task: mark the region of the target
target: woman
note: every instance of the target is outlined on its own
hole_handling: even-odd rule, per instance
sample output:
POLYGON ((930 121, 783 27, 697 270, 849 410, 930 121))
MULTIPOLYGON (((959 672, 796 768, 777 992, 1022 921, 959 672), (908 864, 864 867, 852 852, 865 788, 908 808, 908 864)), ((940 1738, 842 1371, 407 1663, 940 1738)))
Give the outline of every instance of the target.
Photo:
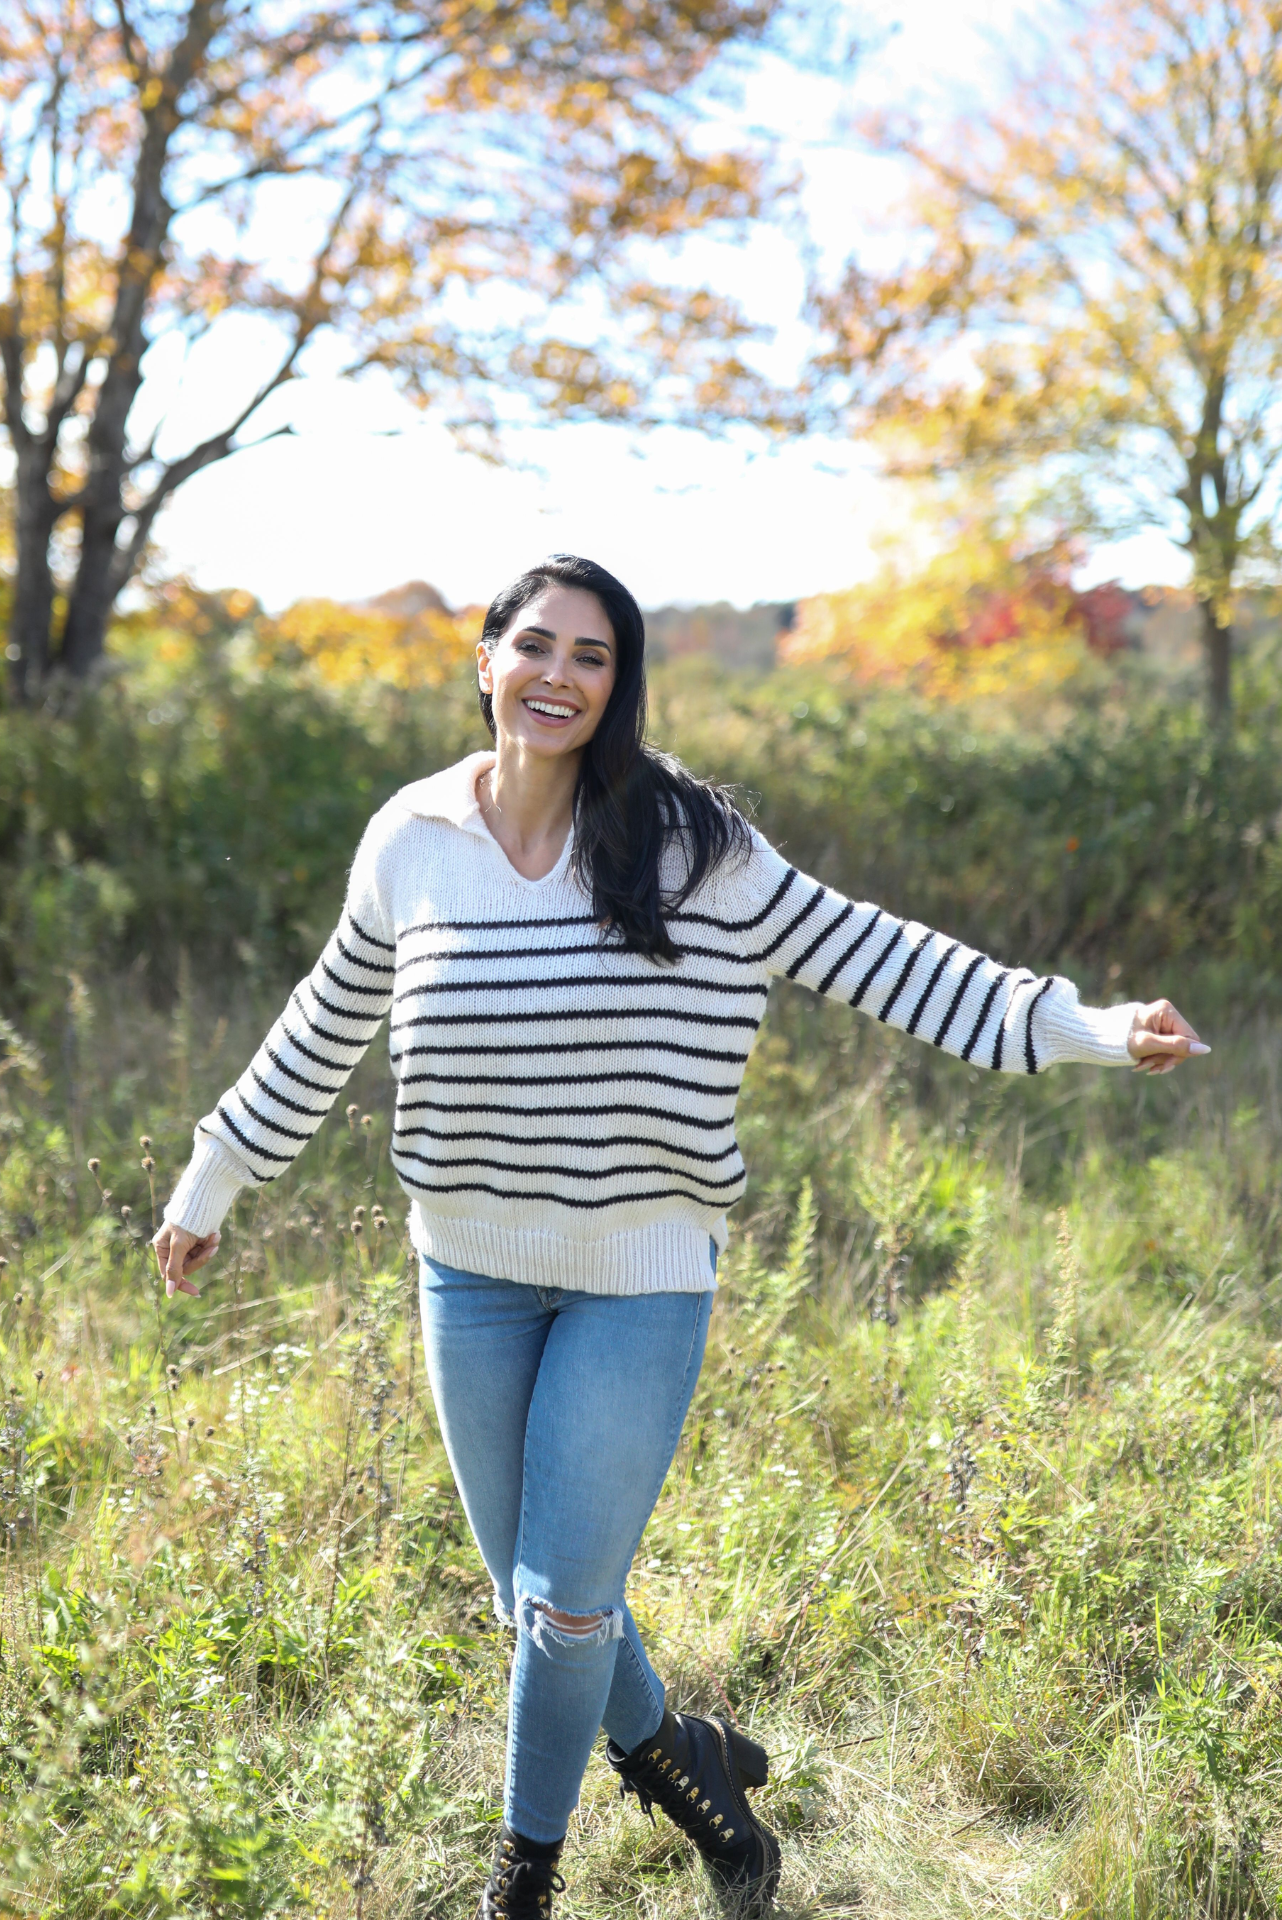
POLYGON ((312 1136, 387 1012, 398 1088, 391 1157, 412 1204, 429 1372, 445 1444, 503 1618, 515 1625, 504 1818, 477 1918, 547 1915, 566 1829, 599 1727, 608 1735, 607 1760, 646 1810, 656 1801, 694 1841, 721 1889, 759 1908, 778 1884, 780 1849, 746 1799, 767 1777, 766 1754, 727 1722, 671 1713, 625 1602, 625 1578, 672 1459, 701 1363, 726 1215, 746 1179, 733 1131, 735 1101, 772 976, 796 979, 983 1067, 1035 1073, 1058 1060, 1126 1063, 1161 1073, 1204 1046, 1168 1002, 1089 1010, 1068 981, 1009 970, 924 927, 846 900, 788 866, 721 794, 645 746, 644 625, 634 598, 599 565, 560 555, 516 580, 489 608, 477 652, 482 711, 496 747, 404 789, 374 817, 357 851, 340 925, 244 1075, 204 1120, 155 1242, 168 1293, 190 1292, 237 1190, 278 1176, 312 1136))

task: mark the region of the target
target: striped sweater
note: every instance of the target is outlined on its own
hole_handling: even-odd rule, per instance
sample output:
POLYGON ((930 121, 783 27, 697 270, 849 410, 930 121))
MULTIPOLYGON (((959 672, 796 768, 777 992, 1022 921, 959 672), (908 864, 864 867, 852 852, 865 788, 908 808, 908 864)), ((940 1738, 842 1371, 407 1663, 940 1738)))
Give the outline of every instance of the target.
POLYGON ((358 849, 339 925, 240 1079, 197 1126, 194 1154, 169 1203, 165 1219, 202 1235, 215 1229, 239 1189, 276 1178, 303 1151, 387 1015, 397 1092, 391 1160, 412 1203, 411 1232, 419 1251, 447 1264, 501 1278, 611 1294, 710 1287, 710 1240, 724 1247, 727 1209, 742 1195, 746 1175, 734 1133, 735 1101, 773 977, 792 978, 980 1067, 1032 1074, 1060 1060, 1124 1063, 1135 1007, 1083 1008, 1071 982, 1006 967, 921 925, 844 897, 799 873, 755 833, 751 852, 714 869, 670 923, 681 959, 666 965, 604 943, 565 849, 550 874, 535 882, 518 875, 488 830, 475 797, 476 778, 493 756, 481 753, 402 791, 375 816, 358 849))

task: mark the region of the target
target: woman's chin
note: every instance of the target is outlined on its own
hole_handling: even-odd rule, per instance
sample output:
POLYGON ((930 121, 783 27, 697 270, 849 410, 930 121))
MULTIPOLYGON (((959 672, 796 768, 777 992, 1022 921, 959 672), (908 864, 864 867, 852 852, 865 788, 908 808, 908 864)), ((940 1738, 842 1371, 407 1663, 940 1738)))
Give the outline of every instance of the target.
POLYGON ((576 751, 586 744, 578 728, 560 730, 533 725, 526 721, 509 730, 509 739, 524 750, 542 756, 554 758, 576 751))

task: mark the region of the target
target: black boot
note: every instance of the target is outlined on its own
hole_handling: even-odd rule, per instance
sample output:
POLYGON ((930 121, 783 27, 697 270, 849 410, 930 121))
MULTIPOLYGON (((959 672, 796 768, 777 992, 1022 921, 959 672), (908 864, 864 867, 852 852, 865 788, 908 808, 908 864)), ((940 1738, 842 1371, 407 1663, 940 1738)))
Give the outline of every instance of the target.
POLYGON ((509 1828, 504 1821, 495 1844, 492 1871, 482 1894, 475 1920, 550 1920, 553 1893, 564 1891, 564 1881, 556 1870, 563 1843, 537 1847, 509 1828))
POLYGON ((636 1793, 643 1811, 649 1814, 653 1802, 695 1843, 720 1891, 737 1896, 741 1910, 759 1914, 770 1904, 779 1881, 781 1854, 777 1839, 757 1820, 748 1803, 745 1789, 766 1785, 769 1759, 761 1747, 722 1720, 707 1720, 666 1711, 657 1733, 628 1755, 612 1741, 607 1743, 606 1760, 620 1776, 622 1793, 636 1793))

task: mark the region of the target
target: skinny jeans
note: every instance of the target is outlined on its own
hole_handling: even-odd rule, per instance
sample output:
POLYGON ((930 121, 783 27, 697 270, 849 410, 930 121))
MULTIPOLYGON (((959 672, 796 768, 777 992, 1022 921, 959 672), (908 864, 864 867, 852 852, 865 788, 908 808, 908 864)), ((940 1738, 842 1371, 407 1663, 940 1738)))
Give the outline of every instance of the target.
POLYGON ((427 1364, 442 1436, 468 1520, 494 1587, 496 1612, 517 1630, 510 1683, 504 1811, 509 1828, 539 1843, 563 1839, 599 1728, 628 1752, 656 1732, 664 1711, 664 1689, 646 1654, 625 1597, 626 1577, 671 1463, 702 1362, 713 1296, 711 1291, 606 1296, 490 1278, 422 1260, 421 1307, 427 1364), (550 1611, 575 1621, 573 1631, 550 1620, 550 1611))

